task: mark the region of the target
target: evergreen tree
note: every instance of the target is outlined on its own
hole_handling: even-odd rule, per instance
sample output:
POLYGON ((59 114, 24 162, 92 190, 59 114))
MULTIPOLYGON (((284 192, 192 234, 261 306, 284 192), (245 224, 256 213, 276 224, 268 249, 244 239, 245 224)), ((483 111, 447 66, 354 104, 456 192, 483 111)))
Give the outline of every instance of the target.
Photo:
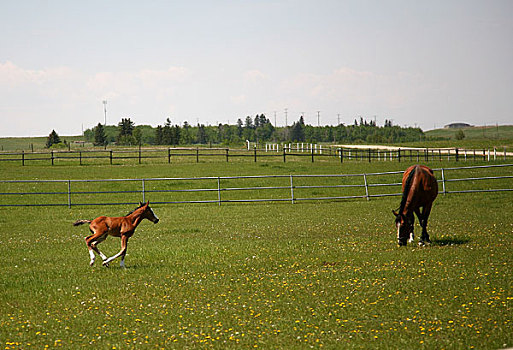
POLYGON ((239 118, 237 121, 237 135, 240 139, 242 137, 243 131, 243 123, 241 119, 239 118))
POLYGON ((52 145, 61 143, 61 141, 58 135, 55 131, 56 130, 52 130, 52 131, 47 138, 46 147, 49 148, 52 146, 52 145))
POLYGON ((129 119, 131 118, 122 118, 121 122, 118 124, 118 128, 119 132, 117 139, 117 143, 123 145, 128 145, 135 144, 136 140, 133 136, 133 132, 135 128, 134 123, 129 119))
POLYGON ((206 144, 207 142, 205 127, 205 125, 201 124, 200 126, 198 123, 198 125, 197 140, 196 138, 197 143, 202 144, 206 144))
POLYGON ((181 129, 179 125, 174 125, 176 126, 172 127, 172 145, 177 145, 180 143, 181 137, 181 129))
POLYGON ((162 134, 162 144, 169 145, 171 145, 173 142, 173 137, 171 127, 171 121, 168 117, 166 120, 165 126, 163 127, 162 134))
POLYGON ((184 121, 184 123, 180 137, 181 137, 181 143, 184 144, 191 144, 192 142, 191 128, 187 121, 184 121))
POLYGON ((155 144, 158 145, 163 145, 163 129, 161 125, 158 125, 156 129, 155 130, 155 144))
POLYGON ((304 130, 305 126, 303 116, 301 116, 298 122, 295 122, 292 126, 290 136, 290 140, 296 142, 304 142, 305 140, 305 132, 304 130))
POLYGON ((93 144, 96 146, 102 146, 107 144, 107 141, 104 127, 101 123, 97 123, 99 124, 94 128, 94 140, 93 144))
POLYGON ((243 139, 251 141, 255 141, 255 137, 253 119, 249 116, 247 116, 245 120, 245 124, 243 130, 243 139))

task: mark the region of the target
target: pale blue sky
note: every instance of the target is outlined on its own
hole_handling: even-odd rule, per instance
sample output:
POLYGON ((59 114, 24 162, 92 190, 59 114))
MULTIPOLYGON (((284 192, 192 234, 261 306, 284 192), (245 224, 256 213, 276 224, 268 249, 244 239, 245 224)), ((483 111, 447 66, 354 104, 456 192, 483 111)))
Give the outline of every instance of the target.
POLYGON ((360 116, 369 119, 376 117, 379 126, 388 118, 401 125, 418 125, 426 130, 459 120, 473 124, 513 124, 513 1, 341 1, 85 1, 19 1, 0 2, 0 136, 47 135, 53 128, 61 135, 79 134, 83 126, 89 128, 104 120, 102 100, 107 99, 107 122, 116 125, 122 118, 129 117, 137 124, 162 125, 169 116, 174 123, 235 123, 238 118, 265 113, 274 124, 274 111, 278 125, 284 125, 287 107, 289 125, 304 112, 307 123, 317 125, 317 110, 321 116, 321 124, 337 124, 339 113, 341 122, 350 124, 360 116))

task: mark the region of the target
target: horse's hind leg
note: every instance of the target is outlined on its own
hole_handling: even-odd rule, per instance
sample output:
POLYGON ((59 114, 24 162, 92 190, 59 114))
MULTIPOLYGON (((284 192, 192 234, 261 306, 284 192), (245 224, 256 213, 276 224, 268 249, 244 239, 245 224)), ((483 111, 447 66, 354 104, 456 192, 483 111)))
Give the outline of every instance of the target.
MULTIPOLYGON (((85 238, 86 244, 88 248, 90 257, 90 266, 94 266, 93 265, 95 261, 95 256, 94 252, 95 252, 101 257, 104 262, 108 258, 97 248, 97 244, 98 244, 105 240, 107 236, 107 232, 103 232, 98 230, 96 232, 89 236, 85 238)), ((91 232, 93 232, 92 230, 91 228, 91 232)))

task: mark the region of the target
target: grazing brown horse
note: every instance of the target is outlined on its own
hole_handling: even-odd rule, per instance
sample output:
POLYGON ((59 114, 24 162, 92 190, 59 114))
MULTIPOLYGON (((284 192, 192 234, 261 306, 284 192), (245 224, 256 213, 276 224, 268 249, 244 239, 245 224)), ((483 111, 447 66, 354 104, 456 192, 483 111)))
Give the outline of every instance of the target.
POLYGON ((414 235, 414 212, 417 216, 422 228, 422 233, 418 244, 431 243, 426 229, 433 202, 437 196, 438 192, 438 186, 437 181, 431 169, 422 165, 415 165, 410 167, 404 172, 402 182, 402 199, 398 211, 392 211, 396 217, 397 235, 399 246, 406 245, 409 237, 413 243, 414 235))
POLYGON ((159 218, 155 215, 148 202, 144 204, 141 202, 137 208, 123 217, 112 217, 100 216, 93 220, 78 220, 72 225, 78 226, 89 222, 89 228, 92 234, 84 238, 89 249, 90 259, 90 265, 93 266, 95 259, 94 251, 102 258, 104 267, 108 265, 111 261, 121 256, 120 266, 125 267, 124 261, 127 249, 127 243, 129 238, 133 235, 136 228, 143 219, 147 219, 155 224, 159 222, 159 218), (108 258, 98 249, 97 245, 106 239, 108 235, 121 238, 121 248, 120 252, 108 258))

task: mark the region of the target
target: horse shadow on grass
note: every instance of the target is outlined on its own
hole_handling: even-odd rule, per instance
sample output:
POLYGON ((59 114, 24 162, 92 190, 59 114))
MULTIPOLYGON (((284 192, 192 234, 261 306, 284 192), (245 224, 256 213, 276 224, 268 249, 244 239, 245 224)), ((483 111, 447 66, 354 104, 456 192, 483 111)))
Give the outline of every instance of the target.
POLYGON ((466 244, 470 242, 470 239, 466 238, 453 237, 455 238, 449 237, 451 238, 433 239, 432 241, 432 245, 439 246, 447 246, 462 245, 466 244))

